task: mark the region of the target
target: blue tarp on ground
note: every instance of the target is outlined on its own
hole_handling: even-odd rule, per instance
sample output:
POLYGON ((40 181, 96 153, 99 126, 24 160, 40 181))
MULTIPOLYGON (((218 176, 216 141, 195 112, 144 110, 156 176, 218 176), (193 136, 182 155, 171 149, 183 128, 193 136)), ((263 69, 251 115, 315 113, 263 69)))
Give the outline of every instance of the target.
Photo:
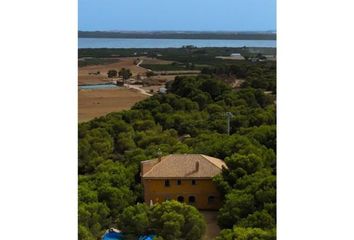
POLYGON ((114 232, 107 232, 103 237, 102 239, 105 240, 120 240, 124 239, 121 237, 123 237, 122 233, 114 232))
MULTIPOLYGON (((112 232, 108 232, 103 236, 102 240, 124 240, 123 234, 122 233, 112 232)), ((145 236, 141 236, 137 239, 140 240, 153 240, 154 236, 155 235, 143 235, 145 236)))

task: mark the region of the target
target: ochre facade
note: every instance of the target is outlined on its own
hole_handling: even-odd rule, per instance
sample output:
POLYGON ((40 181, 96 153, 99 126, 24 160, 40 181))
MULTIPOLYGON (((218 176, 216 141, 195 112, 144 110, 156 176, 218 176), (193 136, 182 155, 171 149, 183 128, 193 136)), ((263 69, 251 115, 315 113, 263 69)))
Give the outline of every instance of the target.
POLYGON ((193 205, 194 206, 199 209, 214 210, 219 209, 221 202, 220 195, 216 187, 211 178, 207 179, 200 179, 196 178, 192 179, 171 179, 165 178, 163 179, 142 179, 144 188, 144 199, 147 204, 151 204, 160 203, 167 200, 175 200, 193 205))

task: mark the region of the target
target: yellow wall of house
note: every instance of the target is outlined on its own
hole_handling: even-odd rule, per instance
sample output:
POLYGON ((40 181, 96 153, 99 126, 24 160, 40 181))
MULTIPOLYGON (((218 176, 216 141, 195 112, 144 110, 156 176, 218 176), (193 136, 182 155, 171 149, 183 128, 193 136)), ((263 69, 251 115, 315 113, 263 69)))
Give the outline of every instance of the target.
POLYGON ((144 191, 144 199, 147 204, 150 204, 151 199, 153 203, 160 203, 166 200, 178 200, 179 195, 180 196, 184 197, 184 202, 189 204, 189 197, 194 195, 195 199, 195 203, 190 204, 200 209, 219 209, 221 202, 220 195, 215 185, 211 179, 196 179, 196 185, 192 185, 192 179, 181 180, 181 185, 177 185, 177 179, 168 179, 170 183, 169 187, 165 187, 165 179, 143 179, 144 191), (215 197, 213 201, 208 201, 208 197, 213 196, 215 197))

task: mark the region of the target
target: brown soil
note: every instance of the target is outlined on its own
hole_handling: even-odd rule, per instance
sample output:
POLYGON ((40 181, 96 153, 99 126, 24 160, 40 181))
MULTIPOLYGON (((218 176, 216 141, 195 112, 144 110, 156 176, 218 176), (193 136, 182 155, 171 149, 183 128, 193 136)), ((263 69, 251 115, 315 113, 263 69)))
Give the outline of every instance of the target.
MULTIPOLYGON (((96 117, 103 116, 111 112, 130 109, 135 103, 149 97, 149 96, 143 94, 137 90, 123 88, 121 89, 105 89, 83 90, 79 90, 78 97, 79 103, 78 108, 79 118, 79 122, 88 121, 96 117)), ((112 69, 119 71, 122 67, 130 69, 133 75, 133 79, 138 74, 144 75, 148 71, 146 69, 135 65, 137 58, 148 64, 168 64, 172 62, 153 58, 144 57, 140 57, 131 57, 117 58, 115 63, 82 67, 78 69, 78 85, 87 84, 107 83, 112 81, 107 76, 107 72, 112 69), (97 71, 101 73, 96 76, 97 71)), ((174 79, 176 75, 167 75, 161 76, 155 76, 152 78, 162 85, 167 81, 174 79)), ((156 92, 159 90, 160 86, 152 86, 144 89, 148 91, 152 89, 156 92)))
POLYGON ((111 112, 126 110, 130 109, 136 102, 143 100, 149 96, 143 95, 139 91, 132 89, 127 89, 123 88, 121 89, 106 89, 84 90, 79 90, 78 95, 78 118, 80 122, 88 121, 96 117, 103 116, 111 112))

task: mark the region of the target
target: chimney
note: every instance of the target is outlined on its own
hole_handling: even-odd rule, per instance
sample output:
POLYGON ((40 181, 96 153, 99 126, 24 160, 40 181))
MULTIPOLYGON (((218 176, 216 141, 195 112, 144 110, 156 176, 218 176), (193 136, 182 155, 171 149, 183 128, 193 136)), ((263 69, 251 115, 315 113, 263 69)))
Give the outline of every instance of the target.
POLYGON ((196 170, 194 171, 198 172, 199 170, 199 161, 197 161, 196 164, 196 170))

